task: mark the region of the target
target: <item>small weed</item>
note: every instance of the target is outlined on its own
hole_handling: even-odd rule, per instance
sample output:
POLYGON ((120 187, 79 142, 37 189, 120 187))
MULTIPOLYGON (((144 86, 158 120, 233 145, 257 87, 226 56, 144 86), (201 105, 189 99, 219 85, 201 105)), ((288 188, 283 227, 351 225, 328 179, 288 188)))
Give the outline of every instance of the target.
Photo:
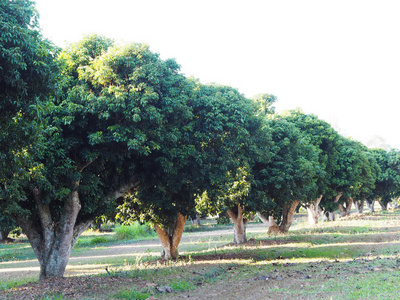
POLYGON ((101 244, 103 243, 107 243, 111 240, 110 239, 104 236, 98 236, 96 237, 95 237, 90 240, 90 244, 93 245, 101 244))
POLYGON ((44 295, 46 296, 43 298, 40 299, 42 300, 61 300, 63 299, 63 295, 59 293, 52 293, 48 295, 44 295))
POLYGON ((115 294, 114 295, 115 298, 120 299, 128 299, 137 300, 146 299, 151 296, 149 295, 152 294, 148 291, 144 289, 138 291, 136 287, 135 287, 130 290, 125 289, 115 294))

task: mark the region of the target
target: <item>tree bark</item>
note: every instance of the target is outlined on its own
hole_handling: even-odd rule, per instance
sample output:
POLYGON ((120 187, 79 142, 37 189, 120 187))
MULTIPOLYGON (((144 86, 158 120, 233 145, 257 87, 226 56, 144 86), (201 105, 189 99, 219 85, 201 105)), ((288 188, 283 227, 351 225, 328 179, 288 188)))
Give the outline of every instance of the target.
POLYGON ((357 213, 358 213, 362 214, 363 212, 364 204, 365 200, 358 200, 354 202, 354 205, 357 211, 357 213))
POLYGON ((232 218, 234 225, 234 243, 239 244, 245 243, 247 242, 246 233, 246 228, 248 221, 248 220, 243 218, 243 211, 242 207, 238 204, 238 213, 236 214, 230 209, 227 211, 228 215, 232 218))
POLYGON ((187 216, 183 216, 182 214, 178 213, 175 223, 172 227, 168 228, 161 228, 158 224, 155 226, 155 230, 158 236, 161 243, 162 247, 161 257, 166 260, 173 259, 177 259, 179 254, 178 251, 178 246, 180 242, 187 218, 187 216))
POLYGON ((392 202, 393 205, 393 209, 398 209, 398 199, 400 198, 394 198, 392 202))
POLYGON ((10 232, 9 230, 0 230, 0 241, 5 240, 7 240, 7 238, 10 232))
MULTIPOLYGON (((37 188, 33 189, 33 194, 37 209, 38 219, 29 218, 25 218, 18 216, 14 216, 14 219, 27 236, 40 265, 40 271, 39 280, 54 277, 62 277, 64 273, 73 247, 77 241, 81 233, 89 227, 93 220, 86 220, 76 224, 81 205, 78 192, 79 181, 72 183, 72 188, 70 193, 64 202, 62 212, 60 218, 56 223, 53 219, 50 208, 42 199, 41 191, 37 188)), ((109 197, 118 197, 125 193, 125 184, 110 193, 109 197)), ((129 188, 136 184, 131 182, 129 188)))
POLYGON ((192 220, 192 224, 195 225, 200 226, 201 224, 201 219, 200 214, 197 213, 196 216, 195 220, 193 217, 192 220))
POLYGON ((263 215, 259 212, 256 212, 256 215, 262 222, 264 224, 268 227, 270 226, 269 220, 263 215))
POLYGON ((269 216, 269 222, 268 235, 281 233, 279 226, 277 225, 275 221, 273 216, 269 216))
POLYGON ((378 200, 379 205, 380 205, 382 210, 385 211, 387 211, 387 203, 385 206, 385 202, 384 204, 381 200, 378 200))
POLYGON ((314 225, 318 224, 319 212, 320 211, 319 204, 321 202, 323 195, 320 195, 320 197, 318 197, 314 203, 311 203, 306 206, 306 207, 308 214, 309 225, 314 225))
POLYGON ((81 206, 77 189, 79 182, 74 182, 73 189, 70 193, 64 204, 63 211, 60 219, 57 225, 53 223, 49 205, 43 203, 40 190, 36 188, 33 191, 38 211, 39 218, 38 223, 31 219, 27 219, 17 218, 17 221, 28 238, 39 261, 40 267, 40 273, 39 278, 40 280, 52 277, 62 277, 65 271, 73 245, 73 241, 74 229, 78 213, 80 212, 81 206))
POLYGON ((375 200, 371 200, 373 201, 367 201, 367 206, 369 210, 370 214, 371 213, 375 212, 374 208, 375 200))
POLYGON ((350 215, 351 207, 353 203, 353 198, 351 197, 349 197, 345 202, 344 204, 339 203, 338 206, 342 217, 350 215))
POLYGON ((286 202, 283 207, 283 212, 282 221, 280 225, 279 224, 279 228, 282 233, 286 233, 288 232, 290 227, 292 224, 295 211, 295 210, 299 203, 299 200, 293 200, 290 204, 286 202))
POLYGON ((326 211, 325 213, 326 221, 335 221, 335 213, 333 212, 326 211))
POLYGON ((269 216, 268 219, 263 215, 259 212, 256 213, 256 214, 263 223, 265 225, 268 227, 268 234, 276 234, 280 232, 279 226, 276 223, 273 216, 269 216))

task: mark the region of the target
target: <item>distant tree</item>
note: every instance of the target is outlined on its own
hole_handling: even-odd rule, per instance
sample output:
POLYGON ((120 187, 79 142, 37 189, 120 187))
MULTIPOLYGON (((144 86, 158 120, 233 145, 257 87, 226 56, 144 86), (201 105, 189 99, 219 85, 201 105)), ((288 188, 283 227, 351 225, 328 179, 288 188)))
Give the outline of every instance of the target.
POLYGON ((370 200, 370 205, 375 200, 379 202, 383 210, 386 210, 388 203, 392 201, 393 198, 398 198, 400 191, 400 151, 393 149, 388 152, 382 149, 372 149, 371 152, 377 163, 380 171, 377 177, 374 190, 371 197, 373 200, 370 200))
POLYGON ((234 224, 234 242, 239 244, 246 242, 246 227, 248 222, 255 214, 264 199, 257 197, 248 197, 254 180, 250 169, 259 161, 269 161, 271 154, 270 150, 271 144, 270 131, 266 123, 265 112, 270 109, 271 101, 263 101, 274 97, 266 95, 258 96, 258 99, 249 100, 232 88, 220 87, 209 87, 201 93, 201 99, 207 99, 211 100, 208 108, 202 113, 204 122, 209 125, 209 131, 211 135, 206 138, 210 140, 204 153, 208 160, 202 160, 207 163, 207 171, 210 175, 203 193, 199 194, 197 204, 201 211, 206 211, 212 214, 228 213, 234 224))
POLYGON ((339 156, 337 160, 338 169, 332 179, 332 184, 337 192, 341 195, 340 200, 337 196, 335 203, 337 204, 342 216, 345 216, 349 214, 353 203, 361 209, 361 205, 363 205, 364 201, 375 187, 375 182, 376 178, 375 174, 371 168, 377 167, 374 165, 370 165, 375 162, 369 159, 366 147, 360 143, 347 138, 342 137, 338 146, 339 156))
POLYGON ((317 174, 317 191, 313 199, 311 199, 306 206, 308 212, 310 224, 317 224, 320 209, 320 205, 329 211, 331 206, 335 206, 334 199, 340 197, 340 193, 336 190, 333 184, 333 178, 336 173, 338 167, 337 163, 338 155, 338 144, 341 136, 326 122, 317 118, 315 115, 309 115, 305 114, 300 111, 291 111, 284 116, 284 119, 295 124, 308 138, 311 144, 315 146, 318 150, 318 158, 320 169, 317 174))
POLYGON ((266 201, 264 209, 259 211, 259 215, 265 220, 267 220, 266 216, 274 216, 279 222, 279 230, 284 233, 287 233, 292 223, 294 212, 299 203, 306 204, 316 196, 318 187, 317 185, 318 173, 321 172, 318 159, 319 149, 310 144, 308 137, 301 132, 294 124, 285 120, 281 116, 277 115, 268 122, 271 133, 273 144, 271 151, 273 154, 270 160, 258 163, 252 169, 254 180, 256 184, 252 185, 250 194, 255 193, 254 197, 263 197, 266 201))

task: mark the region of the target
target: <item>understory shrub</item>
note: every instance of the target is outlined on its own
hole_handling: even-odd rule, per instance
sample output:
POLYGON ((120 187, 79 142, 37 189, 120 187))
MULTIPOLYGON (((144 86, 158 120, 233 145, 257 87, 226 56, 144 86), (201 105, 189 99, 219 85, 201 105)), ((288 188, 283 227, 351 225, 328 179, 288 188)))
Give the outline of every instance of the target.
POLYGON ((137 221, 130 225, 116 225, 115 229, 114 230, 116 234, 118 239, 135 239, 144 237, 148 237, 155 236, 156 234, 152 227, 148 224, 147 223, 141 224, 137 221))

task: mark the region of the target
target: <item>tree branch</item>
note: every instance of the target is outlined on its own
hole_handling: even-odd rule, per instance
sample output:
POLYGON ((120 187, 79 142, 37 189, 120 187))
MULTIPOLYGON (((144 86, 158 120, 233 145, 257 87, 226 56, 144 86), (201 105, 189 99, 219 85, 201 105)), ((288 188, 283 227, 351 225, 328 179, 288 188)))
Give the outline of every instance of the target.
POLYGON ((126 182, 122 184, 117 188, 113 191, 111 192, 107 195, 107 199, 116 199, 124 195, 125 194, 131 189, 137 186, 138 186, 139 182, 137 179, 137 176, 133 176, 126 182))

